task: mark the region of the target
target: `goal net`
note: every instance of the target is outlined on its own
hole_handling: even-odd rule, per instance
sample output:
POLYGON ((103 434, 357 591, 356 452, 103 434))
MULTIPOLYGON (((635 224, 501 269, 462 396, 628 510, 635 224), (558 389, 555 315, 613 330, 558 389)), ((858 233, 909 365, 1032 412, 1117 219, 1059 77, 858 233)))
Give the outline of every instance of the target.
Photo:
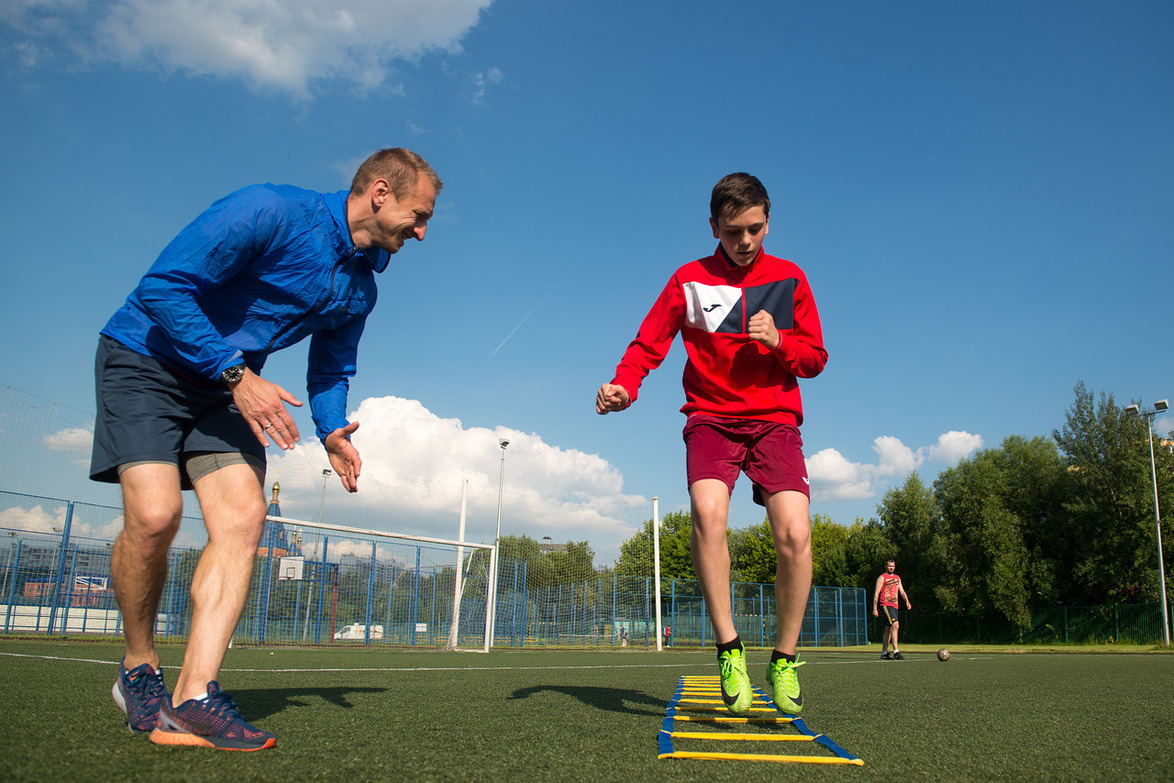
POLYGON ((237 634, 264 643, 370 643, 485 651, 490 647, 488 619, 493 601, 490 574, 494 549, 492 545, 377 531, 278 516, 268 516, 263 550, 266 557, 258 558, 249 602, 237 634))

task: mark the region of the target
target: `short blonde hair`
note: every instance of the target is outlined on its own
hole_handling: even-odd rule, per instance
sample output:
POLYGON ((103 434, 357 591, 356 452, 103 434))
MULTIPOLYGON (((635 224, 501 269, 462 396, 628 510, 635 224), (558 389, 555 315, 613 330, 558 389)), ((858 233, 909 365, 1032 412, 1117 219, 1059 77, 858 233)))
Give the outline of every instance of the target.
POLYGON ((405 148, 385 148, 371 155, 359 168, 354 177, 351 187, 351 194, 362 194, 376 180, 383 179, 388 182, 392 192, 397 199, 405 197, 413 193, 420 173, 427 177, 437 192, 441 191, 443 183, 430 165, 418 154, 405 148))

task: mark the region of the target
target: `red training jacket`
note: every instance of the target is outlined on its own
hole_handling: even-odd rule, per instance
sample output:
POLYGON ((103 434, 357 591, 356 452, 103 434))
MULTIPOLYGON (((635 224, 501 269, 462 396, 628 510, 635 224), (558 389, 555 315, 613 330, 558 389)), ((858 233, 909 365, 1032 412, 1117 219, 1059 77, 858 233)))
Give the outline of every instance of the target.
POLYGON ((671 278, 652 307, 618 365, 613 383, 623 386, 634 403, 644 377, 663 362, 677 333, 681 332, 688 356, 682 380, 687 401, 681 410, 688 415, 707 414, 721 417, 790 423, 798 427, 804 418, 797 377, 810 378, 822 372, 827 360, 817 307, 805 275, 797 265, 761 251, 757 259, 745 268, 729 263, 719 245, 714 255, 683 265, 671 278), (772 352, 747 335, 749 318, 762 309, 770 313, 780 334, 780 343, 772 352))

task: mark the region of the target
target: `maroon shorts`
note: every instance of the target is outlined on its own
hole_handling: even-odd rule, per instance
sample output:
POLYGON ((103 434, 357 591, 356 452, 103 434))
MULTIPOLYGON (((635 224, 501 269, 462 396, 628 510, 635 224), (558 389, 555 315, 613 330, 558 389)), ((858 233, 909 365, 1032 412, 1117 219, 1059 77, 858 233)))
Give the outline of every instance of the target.
POLYGON ((802 442, 798 429, 789 424, 752 420, 725 419, 700 415, 689 416, 683 432, 686 449, 688 485, 703 479, 718 479, 727 485, 731 493, 740 472, 744 472, 754 485, 754 501, 763 506, 762 494, 790 490, 797 491, 809 496, 809 483, 802 451, 802 442))

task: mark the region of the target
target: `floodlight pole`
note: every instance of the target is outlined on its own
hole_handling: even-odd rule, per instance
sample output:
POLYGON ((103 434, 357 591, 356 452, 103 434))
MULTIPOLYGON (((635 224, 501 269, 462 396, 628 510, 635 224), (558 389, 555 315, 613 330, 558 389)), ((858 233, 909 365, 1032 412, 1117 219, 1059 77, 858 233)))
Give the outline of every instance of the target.
POLYGON ((491 560, 489 594, 493 596, 489 614, 489 625, 487 631, 490 638, 490 646, 494 645, 496 633, 495 627, 497 603, 497 581, 500 556, 499 552, 503 501, 504 477, 504 471, 506 451, 510 441, 506 439, 499 439, 499 445, 502 451, 499 472, 499 493, 494 547, 491 560))
POLYGON ((1127 406, 1125 410, 1128 414, 1137 415, 1146 420, 1147 434, 1149 440, 1155 507, 1155 513, 1158 555, 1158 564, 1163 640, 1164 646, 1169 647, 1171 642, 1167 603, 1160 517, 1158 487, 1156 473, 1156 463, 1154 455, 1152 420, 1160 412, 1168 410, 1168 400, 1161 400, 1156 402, 1153 409, 1141 410, 1137 404, 1127 406))

